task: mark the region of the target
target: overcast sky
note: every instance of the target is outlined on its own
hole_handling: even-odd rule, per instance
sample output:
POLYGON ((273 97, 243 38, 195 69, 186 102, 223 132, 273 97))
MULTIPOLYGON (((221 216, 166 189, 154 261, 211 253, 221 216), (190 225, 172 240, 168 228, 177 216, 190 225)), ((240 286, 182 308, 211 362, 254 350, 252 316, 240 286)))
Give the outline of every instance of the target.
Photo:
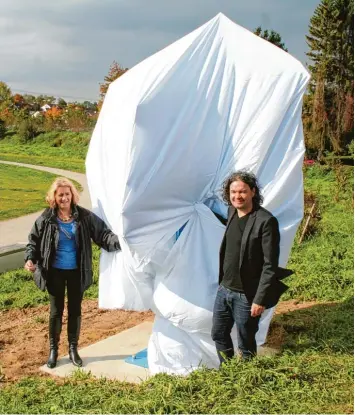
POLYGON ((221 12, 238 24, 252 31, 259 25, 266 29, 273 29, 279 32, 290 53, 305 64, 307 47, 304 36, 308 31, 309 20, 320 0, 139 0, 60 0, 55 2, 48 0, 1 0, 0 27, 0 80, 7 82, 13 92, 44 94, 59 96, 72 100, 98 100, 99 82, 102 82, 113 60, 118 61, 122 66, 130 68, 142 60, 200 26, 221 12))

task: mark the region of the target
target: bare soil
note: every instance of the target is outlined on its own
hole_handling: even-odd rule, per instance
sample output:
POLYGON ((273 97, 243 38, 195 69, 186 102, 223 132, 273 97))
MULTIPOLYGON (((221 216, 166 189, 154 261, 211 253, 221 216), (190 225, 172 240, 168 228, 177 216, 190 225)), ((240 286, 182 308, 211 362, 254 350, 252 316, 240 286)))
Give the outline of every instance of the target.
MULTIPOLYGON (((33 308, 8 310, 0 312, 0 382, 15 381, 22 377, 36 375, 47 376, 37 369, 47 361, 49 348, 48 343, 48 326, 49 306, 41 306, 33 308)), ((79 349, 135 326, 145 321, 151 321, 155 318, 152 312, 138 312, 119 310, 106 310, 98 309, 97 300, 84 300, 82 304, 82 326, 79 344, 79 349)), ((59 356, 68 354, 66 314, 64 314, 63 325, 59 352, 59 356)))
MULTIPOLYGON (((13 382, 25 376, 49 376, 37 369, 45 363, 48 356, 48 324, 49 306, 41 306, 33 308, 0 311, 0 382, 13 382)), ((84 300, 82 306, 82 328, 80 337, 79 348, 86 346, 135 326, 145 321, 151 321, 155 318, 152 312, 138 312, 118 310, 98 310, 97 300, 84 300)), ((300 303, 292 300, 281 302, 277 307, 276 313, 281 314, 313 306, 315 302, 300 303)), ((267 345, 273 347, 280 347, 285 334, 278 331, 278 327, 273 327, 269 335, 267 345)), ((68 351, 66 339, 66 315, 64 315, 62 337, 59 349, 59 355, 66 355, 68 351)))

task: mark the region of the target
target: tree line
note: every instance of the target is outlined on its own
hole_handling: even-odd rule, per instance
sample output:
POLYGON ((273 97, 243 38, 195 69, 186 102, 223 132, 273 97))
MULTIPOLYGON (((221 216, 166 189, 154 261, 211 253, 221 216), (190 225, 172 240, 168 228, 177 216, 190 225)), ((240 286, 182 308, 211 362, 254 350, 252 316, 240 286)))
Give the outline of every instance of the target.
MULTIPOLYGON (((354 0, 321 0, 310 20, 309 32, 306 36, 308 47, 307 55, 309 59, 308 69, 311 75, 311 80, 304 98, 303 111, 303 123, 307 157, 320 160, 329 153, 354 156, 354 71, 354 0)), ((68 103, 62 98, 56 99, 52 96, 12 95, 10 88, 4 83, 0 81, 0 137, 6 126, 15 125, 20 129, 30 127, 36 131, 35 125, 39 125, 46 130, 61 129, 71 129, 78 130, 93 127, 110 84, 129 70, 114 61, 100 86, 100 99, 98 103, 68 103), (46 111, 41 111, 40 116, 34 121, 33 114, 46 104, 50 106, 46 111)), ((279 33, 256 27, 254 33, 284 50, 288 51, 279 33)))
POLYGON ((354 7, 353 0, 322 0, 311 18, 309 26, 309 33, 306 38, 309 49, 307 54, 311 62, 308 67, 311 74, 311 81, 304 102, 303 115, 305 138, 307 149, 310 154, 316 154, 319 159, 327 152, 333 152, 337 154, 349 154, 353 156, 354 116, 354 7))
POLYGON ((0 139, 5 137, 8 132, 16 132, 19 137, 25 142, 32 139, 42 132, 46 132, 57 130, 83 131, 93 128, 97 120, 98 112, 98 104, 87 101, 81 102, 67 102, 62 98, 58 98, 48 95, 42 95, 36 96, 28 94, 22 95, 18 93, 13 94, 9 86, 5 83, 0 81, 0 139))

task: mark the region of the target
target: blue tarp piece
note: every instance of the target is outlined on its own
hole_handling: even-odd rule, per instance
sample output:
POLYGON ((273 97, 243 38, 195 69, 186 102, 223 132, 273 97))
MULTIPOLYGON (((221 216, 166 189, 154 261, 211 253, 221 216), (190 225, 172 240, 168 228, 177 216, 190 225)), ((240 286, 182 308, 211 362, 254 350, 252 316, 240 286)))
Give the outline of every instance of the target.
POLYGON ((177 240, 185 227, 188 222, 186 222, 175 234, 176 242, 177 240))
POLYGON ((125 362, 131 364, 137 365, 138 366, 143 367, 148 369, 147 354, 147 349, 145 349, 125 359, 125 362))

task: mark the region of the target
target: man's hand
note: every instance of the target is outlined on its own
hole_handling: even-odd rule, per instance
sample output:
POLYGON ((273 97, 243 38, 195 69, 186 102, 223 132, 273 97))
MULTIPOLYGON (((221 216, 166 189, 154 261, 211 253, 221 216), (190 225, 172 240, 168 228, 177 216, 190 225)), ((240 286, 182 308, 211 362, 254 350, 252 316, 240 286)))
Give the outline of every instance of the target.
POLYGON ((251 315, 252 317, 256 317, 262 314, 265 309, 265 307, 257 304, 253 303, 251 307, 251 315))
POLYGON ((24 268, 28 271, 33 272, 36 270, 36 265, 30 260, 28 260, 25 264, 24 268))

